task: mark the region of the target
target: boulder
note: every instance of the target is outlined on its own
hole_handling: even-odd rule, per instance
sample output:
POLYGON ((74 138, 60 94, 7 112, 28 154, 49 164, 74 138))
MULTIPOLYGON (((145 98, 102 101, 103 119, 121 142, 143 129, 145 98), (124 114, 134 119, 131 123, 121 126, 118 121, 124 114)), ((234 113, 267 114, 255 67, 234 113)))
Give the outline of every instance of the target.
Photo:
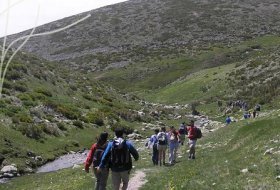
POLYGON ((18 170, 16 166, 14 165, 6 165, 8 166, 4 166, 1 170, 1 172, 2 174, 7 173, 17 173, 18 170))

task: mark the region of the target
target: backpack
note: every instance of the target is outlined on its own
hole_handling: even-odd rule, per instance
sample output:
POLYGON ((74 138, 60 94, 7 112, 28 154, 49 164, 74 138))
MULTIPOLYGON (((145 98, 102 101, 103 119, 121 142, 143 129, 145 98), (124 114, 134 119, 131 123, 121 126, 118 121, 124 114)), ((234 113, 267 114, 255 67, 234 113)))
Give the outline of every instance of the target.
POLYGON ((102 156, 105 150, 106 146, 104 147, 98 146, 94 153, 93 158, 93 166, 95 167, 99 166, 102 158, 102 156))
POLYGON ((177 141, 178 140, 176 134, 175 134, 172 132, 171 131, 170 138, 170 142, 174 142, 173 143, 177 141))
POLYGON ((186 134, 186 130, 184 126, 181 126, 179 129, 179 134, 181 135, 185 135, 186 134))
POLYGON ((158 144, 161 145, 167 145, 167 141, 166 134, 164 132, 160 132, 162 133, 159 133, 158 138, 158 144))
POLYGON ((128 147, 126 143, 126 140, 123 140, 123 141, 120 145, 118 141, 113 141, 112 147, 111 150, 111 156, 110 161, 112 167, 117 168, 121 168, 125 167, 129 164, 131 163, 131 158, 130 153, 128 147))
POLYGON ((196 127, 195 130, 195 138, 199 138, 198 139, 202 137, 202 133, 200 129, 196 127))

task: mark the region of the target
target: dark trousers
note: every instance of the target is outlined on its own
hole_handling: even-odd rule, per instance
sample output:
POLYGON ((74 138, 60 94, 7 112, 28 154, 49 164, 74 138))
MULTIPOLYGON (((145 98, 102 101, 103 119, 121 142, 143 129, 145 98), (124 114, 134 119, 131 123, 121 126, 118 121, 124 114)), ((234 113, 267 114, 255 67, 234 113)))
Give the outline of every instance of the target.
POLYGON ((154 165, 158 165, 158 153, 157 144, 155 144, 153 145, 153 149, 152 160, 154 165))

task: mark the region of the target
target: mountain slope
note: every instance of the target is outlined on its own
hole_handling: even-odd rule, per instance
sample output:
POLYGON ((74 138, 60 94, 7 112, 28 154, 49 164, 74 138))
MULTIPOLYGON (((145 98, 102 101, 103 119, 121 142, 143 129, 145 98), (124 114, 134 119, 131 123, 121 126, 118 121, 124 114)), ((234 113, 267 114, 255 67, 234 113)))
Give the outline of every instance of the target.
MULTIPOLYGON (((227 45, 266 34, 275 34, 279 33, 280 27, 279 1, 271 0, 265 2, 258 0, 238 1, 238 2, 227 0, 212 1, 208 0, 199 1, 195 0, 131 0, 126 2, 90 11, 92 15, 89 19, 65 31, 55 34, 38 38, 31 39, 24 49, 28 51, 50 60, 62 61, 76 67, 91 71, 123 67, 132 63, 150 59, 157 59, 163 57, 189 53, 193 51, 215 43, 227 45)), ((40 27, 36 32, 47 31, 64 26, 77 20, 88 13, 85 13, 67 18, 40 27)), ((20 35, 12 35, 11 39, 20 35)))

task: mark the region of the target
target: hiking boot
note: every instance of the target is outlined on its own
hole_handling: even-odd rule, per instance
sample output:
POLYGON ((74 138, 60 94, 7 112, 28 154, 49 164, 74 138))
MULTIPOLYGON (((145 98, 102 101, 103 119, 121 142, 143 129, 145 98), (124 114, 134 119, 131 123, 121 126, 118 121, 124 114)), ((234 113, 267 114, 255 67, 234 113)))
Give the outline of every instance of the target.
POLYGON ((192 156, 192 159, 195 159, 195 156, 192 156))
POLYGON ((188 159, 191 159, 192 158, 190 154, 188 157, 188 159))

